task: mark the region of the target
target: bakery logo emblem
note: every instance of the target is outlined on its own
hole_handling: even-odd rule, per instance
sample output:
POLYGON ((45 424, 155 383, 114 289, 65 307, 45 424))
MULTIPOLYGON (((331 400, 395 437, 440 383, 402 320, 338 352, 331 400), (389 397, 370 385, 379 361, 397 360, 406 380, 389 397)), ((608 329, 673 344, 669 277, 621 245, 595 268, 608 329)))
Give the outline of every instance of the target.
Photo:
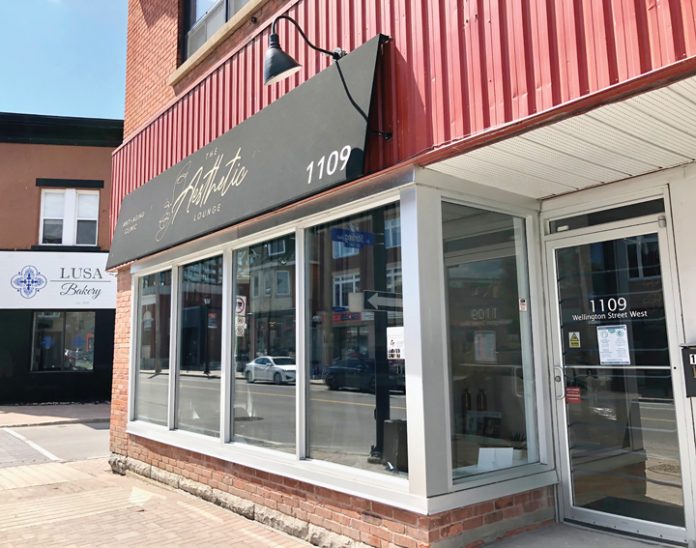
POLYGON ((27 265, 19 272, 11 278, 11 286, 18 291, 23 298, 28 299, 32 298, 42 289, 47 286, 47 278, 39 272, 37 268, 31 265, 27 265))

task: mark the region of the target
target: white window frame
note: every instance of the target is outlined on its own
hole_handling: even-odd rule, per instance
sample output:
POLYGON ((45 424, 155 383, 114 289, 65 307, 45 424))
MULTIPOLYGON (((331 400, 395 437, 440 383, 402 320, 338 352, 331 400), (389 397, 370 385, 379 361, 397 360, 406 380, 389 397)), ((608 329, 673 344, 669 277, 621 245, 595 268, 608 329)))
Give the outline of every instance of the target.
POLYGON ((52 246, 58 247, 67 246, 94 247, 98 245, 99 231, 99 201, 100 195, 99 191, 86 190, 70 188, 62 189, 52 189, 42 189, 41 196, 41 206, 39 224, 39 245, 52 246), (57 219, 57 217, 45 217, 44 211, 45 207, 45 197, 50 194, 59 194, 63 196, 63 216, 62 239, 61 243, 44 243, 44 220, 49 219, 57 219), (82 244, 77 244, 77 225, 79 220, 87 220, 96 222, 95 235, 94 243, 82 244), (97 214, 96 218, 78 216, 78 200, 80 195, 92 195, 97 197, 97 214))
POLYGON ((265 244, 268 256, 274 256, 281 255, 286 253, 286 243, 284 238, 274 240, 265 244), (278 246, 275 250, 274 248, 274 244, 278 246), (277 245, 281 243, 283 245, 277 245))
POLYGON ((385 248, 388 249, 398 247, 401 245, 401 222, 400 218, 389 218, 385 219, 384 238, 385 248), (396 237, 398 234, 398 242, 396 237))
POLYGON ((397 267, 392 264, 388 264, 386 271, 386 291, 395 293, 397 286, 397 280, 401 281, 400 285, 403 287, 403 273, 402 267, 397 267))
MULTIPOLYGON (((187 29, 185 35, 186 46, 185 57, 187 59, 193 56, 197 50, 203 47, 217 32, 221 28, 225 26, 227 22, 234 18, 251 0, 218 0, 203 14, 194 21, 191 21, 190 28, 187 29), (192 47, 191 41, 193 35, 202 33, 204 40, 196 47, 192 47)), ((184 8, 189 18, 191 17, 192 5, 192 0, 186 0, 184 8)))
POLYGON ((351 257, 358 255, 360 253, 360 249, 356 247, 346 246, 343 242, 334 241, 332 244, 332 259, 339 259, 351 257))
POLYGON ((348 302, 343 303, 342 298, 339 298, 340 302, 336 302, 336 290, 338 286, 340 289, 338 295, 340 296, 344 295, 342 289, 344 285, 350 285, 352 290, 348 293, 354 293, 360 285, 361 279, 359 271, 351 271, 338 274, 334 274, 332 277, 332 307, 348 307, 348 302))
MULTIPOLYGON (((296 384, 296 451, 294 455, 261 447, 232 442, 231 405, 235 379, 231 367, 236 337, 223 336, 223 352, 221 402, 221 429, 219 438, 174 429, 176 369, 170 367, 169 428, 129 419, 126 432, 169 445, 257 469, 262 461, 264 471, 337 490, 341 492, 422 514, 430 514, 555 484, 557 477, 552 465, 543 462, 485 475, 475 481, 455 485, 452 480, 448 372, 446 368, 434 372, 432 365, 446 357, 445 320, 441 306, 432 306, 433 302, 444 302, 444 270, 440 219, 443 194, 433 185, 416 186, 415 181, 399 187, 229 242, 217 243, 201 251, 200 241, 184 244, 161 259, 155 258, 138 261, 131 267, 132 311, 131 322, 135 322, 136 290, 139 276, 172 267, 172 319, 170 356, 177 356, 179 291, 178 268, 184 264, 223 253, 223 333, 229 334, 235 296, 232 282, 234 251, 294 233, 296 240, 296 354, 298 366, 296 384), (406 402, 408 423, 409 473, 407 478, 363 470, 326 461, 307 459, 308 420, 306 416, 308 389, 306 339, 308 335, 305 231, 310 228, 387 205, 400 202, 402 250, 402 275, 405 336, 409 342, 406 402)), ((541 433, 550 430, 541 424, 549 414, 544 414, 541 393, 547 381, 536 369, 540 444, 544 444, 541 433)), ((529 250, 535 248, 537 211, 526 210, 526 218, 534 220, 528 227, 529 250)), ((131 410, 133 366, 136 330, 132 324, 129 405, 131 410)), ((472 207, 493 208, 499 201, 467 201, 472 207)), ((541 278, 533 265, 537 264, 530 251, 530 279, 541 278)), ((520 210, 510 206, 509 214, 521 216, 520 210)), ((542 303, 538 293, 532 292, 533 302, 542 303)), ((534 317, 537 323, 542 319, 538 312, 534 317)), ((535 365, 541 353, 536 352, 535 365)))

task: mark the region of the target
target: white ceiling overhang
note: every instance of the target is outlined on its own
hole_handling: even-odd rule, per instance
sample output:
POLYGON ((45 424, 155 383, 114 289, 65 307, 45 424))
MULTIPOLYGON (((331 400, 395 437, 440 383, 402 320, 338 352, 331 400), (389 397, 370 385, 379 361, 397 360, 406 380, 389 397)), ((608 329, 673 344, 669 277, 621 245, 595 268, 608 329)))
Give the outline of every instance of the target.
POLYGON ((696 158, 696 76, 644 93, 619 102, 598 107, 588 112, 426 166, 431 169, 468 181, 539 199, 546 198, 661 170, 693 162, 696 158))

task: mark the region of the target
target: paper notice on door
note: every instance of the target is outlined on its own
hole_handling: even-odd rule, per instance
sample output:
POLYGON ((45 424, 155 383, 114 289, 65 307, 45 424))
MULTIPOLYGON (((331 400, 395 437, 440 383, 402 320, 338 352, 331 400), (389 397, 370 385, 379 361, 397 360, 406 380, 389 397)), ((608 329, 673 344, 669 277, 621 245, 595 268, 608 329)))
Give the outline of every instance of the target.
POLYGON ((623 324, 621 325, 607 325, 597 326, 597 336, 600 361, 600 365, 631 365, 628 337, 627 326, 623 324))
POLYGON ((474 358, 476 362, 491 363, 496 363, 497 359, 496 346, 496 331, 476 331, 474 335, 474 348, 475 354, 474 358))

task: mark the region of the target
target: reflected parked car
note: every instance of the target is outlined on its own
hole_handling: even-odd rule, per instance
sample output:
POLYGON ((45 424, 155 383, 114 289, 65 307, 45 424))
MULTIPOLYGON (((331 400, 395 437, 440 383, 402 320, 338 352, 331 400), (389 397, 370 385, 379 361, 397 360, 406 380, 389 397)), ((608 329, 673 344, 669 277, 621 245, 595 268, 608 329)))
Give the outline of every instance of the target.
POLYGON ((85 351, 77 349, 68 349, 66 348, 64 352, 64 366, 69 369, 76 370, 92 369, 93 359, 93 351, 85 351))
POLYGON ((244 375, 248 383, 253 383, 257 381, 265 381, 277 384, 291 383, 295 382, 296 374, 296 369, 295 358, 286 356, 260 356, 251 362, 247 363, 244 370, 244 375))
MULTIPOLYGON (((360 391, 374 393, 376 382, 374 360, 355 357, 336 360, 326 369, 325 382, 330 390, 338 390, 344 388, 356 389, 360 391)), ((405 379, 403 365, 403 360, 389 360, 389 390, 405 392, 405 379)))

